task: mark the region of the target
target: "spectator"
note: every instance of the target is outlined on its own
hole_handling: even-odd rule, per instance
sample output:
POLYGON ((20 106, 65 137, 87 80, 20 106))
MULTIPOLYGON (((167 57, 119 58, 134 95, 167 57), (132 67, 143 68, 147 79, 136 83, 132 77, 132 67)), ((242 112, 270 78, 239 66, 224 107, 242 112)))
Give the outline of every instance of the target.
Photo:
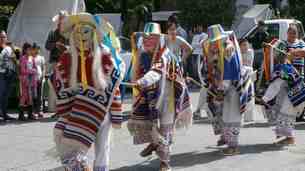
MULTIPOLYGON (((197 74, 196 74, 201 81, 202 83, 203 79, 204 78, 200 78, 202 75, 202 70, 204 70, 203 54, 202 44, 208 37, 208 35, 207 34, 203 32, 203 27, 199 25, 194 28, 194 31, 195 33, 193 37, 192 44, 193 50, 194 48, 192 55, 192 64, 198 65, 196 66, 198 67, 193 66, 192 68, 196 70, 193 70, 193 75, 195 75, 195 73, 199 73, 197 74)), ((204 97, 206 90, 205 88, 201 88, 200 92, 200 96, 196 109, 194 113, 194 118, 196 119, 201 117, 202 115, 202 110, 204 107, 204 97)))
MULTIPOLYGON (((58 15, 53 18, 53 22, 57 22, 57 28, 49 33, 45 46, 46 49, 50 52, 49 57, 48 71, 48 75, 50 75, 53 71, 54 67, 58 60, 58 59, 63 52, 66 51, 66 46, 68 45, 68 41, 61 33, 63 28, 62 27, 64 19, 67 15, 68 15, 66 11, 60 11, 58 15)), ((50 88, 49 95, 50 96, 49 98, 48 105, 50 111, 51 107, 51 106, 55 106, 56 100, 54 91, 50 91, 52 90, 50 88)), ((52 116, 53 118, 57 116, 56 114, 52 116)))
POLYGON ((49 58, 49 62, 53 68, 53 65, 57 62, 59 57, 66 49, 66 45, 68 45, 68 41, 62 34, 62 27, 65 16, 67 16, 67 12, 65 11, 60 11, 60 13, 52 19, 57 22, 57 28, 49 33, 45 46, 45 47, 50 53, 49 58))
POLYGON ((42 102, 43 98, 42 93, 42 86, 44 81, 45 71, 45 59, 44 57, 40 55, 40 48, 35 42, 32 47, 32 54, 34 58, 35 64, 37 68, 37 76, 38 80, 37 85, 37 96, 34 100, 34 110, 35 114, 37 114, 39 118, 41 118, 43 117, 42 110, 42 102))
POLYGON ((7 36, 5 32, 6 31, 0 31, 0 98, 0 108, 2 115, 3 121, 12 120, 14 119, 8 115, 7 112, 8 99, 11 89, 14 79, 15 81, 16 73, 16 61, 14 57, 14 53, 12 48, 9 46, 7 46, 7 36))
POLYGON ((253 68, 254 52, 252 48, 250 48, 249 43, 247 39, 240 39, 239 41, 240 51, 241 49, 242 59, 243 65, 253 68))
POLYGON ((26 42, 23 46, 23 55, 20 60, 20 71, 19 75, 20 81, 20 102, 19 100, 20 107, 19 120, 23 121, 25 120, 24 113, 26 110, 28 113, 28 119, 32 120, 36 120, 33 114, 33 106, 34 100, 37 96, 37 68, 35 62, 35 60, 31 54, 31 44, 27 43, 26 42))
MULTIPOLYGON (((250 48, 249 43, 247 39, 240 39, 239 41, 240 51, 241 49, 242 60, 243 66, 247 67, 253 71, 253 64, 254 56, 254 52, 252 48, 250 48)), ((256 119, 254 119, 254 115, 256 112, 255 103, 255 99, 253 99, 249 102, 248 107, 249 109, 247 110, 243 116, 244 122, 252 122, 256 119)), ((255 94, 254 88, 254 84, 252 82, 252 94, 255 94)))
POLYGON ((177 16, 174 14, 173 14, 168 18, 168 22, 171 23, 176 23, 177 25, 176 27, 177 35, 181 37, 185 40, 187 40, 188 36, 186 31, 182 28, 178 22, 177 16))
POLYGON ((171 18, 171 19, 168 20, 167 27, 167 31, 168 35, 166 39, 166 45, 172 53, 178 57, 180 62, 182 62, 182 60, 185 64, 187 60, 186 59, 191 53, 192 52, 192 48, 190 44, 183 38, 177 35, 177 30, 178 24, 176 19, 171 18))
POLYGON ((257 68, 262 67, 261 66, 263 59, 263 44, 264 42, 268 42, 270 38, 269 34, 266 30, 265 24, 264 21, 259 21, 258 23, 258 27, 256 32, 253 36, 248 39, 251 44, 252 44, 253 48, 255 51, 255 55, 254 68, 257 69, 257 68))
POLYGON ((196 59, 204 54, 203 53, 202 45, 201 43, 208 38, 208 35, 207 34, 203 32, 203 30, 202 26, 196 26, 196 31, 193 37, 192 42, 191 44, 193 48, 193 52, 192 55, 195 56, 196 56, 196 59))

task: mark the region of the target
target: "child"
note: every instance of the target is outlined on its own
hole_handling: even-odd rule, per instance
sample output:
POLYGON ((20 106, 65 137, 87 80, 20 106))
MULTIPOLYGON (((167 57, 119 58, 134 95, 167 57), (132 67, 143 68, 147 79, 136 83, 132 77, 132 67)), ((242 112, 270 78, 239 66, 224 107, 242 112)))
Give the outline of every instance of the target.
POLYGON ((43 117, 42 110, 42 89, 43 81, 45 70, 45 61, 44 57, 39 54, 40 52, 40 48, 35 42, 32 47, 32 54, 34 58, 35 64, 37 68, 37 89, 37 98, 34 99, 34 110, 35 114, 37 114, 39 118, 41 118, 43 117))
POLYGON ((23 45, 23 55, 20 60, 20 76, 19 74, 20 82, 20 107, 19 120, 24 121, 25 119, 24 115, 24 111, 28 111, 28 119, 33 120, 35 120, 35 118, 32 112, 33 112, 33 99, 38 96, 37 95, 37 67, 36 67, 34 58, 31 55, 31 46, 28 42, 23 45))
MULTIPOLYGON (((251 48, 250 49, 249 43, 247 39, 240 39, 239 41, 240 51, 241 49, 242 60, 243 66, 246 67, 252 71, 253 71, 254 52, 251 48)), ((243 121, 246 122, 253 122, 254 120, 254 113, 256 113, 255 102, 254 97, 249 104, 247 112, 246 111, 243 117, 243 121)), ((254 85, 252 82, 252 93, 254 96, 254 85)))
POLYGON ((249 43, 247 39, 240 39, 239 42, 241 52, 242 56, 242 61, 244 66, 247 66, 253 68, 254 53, 253 48, 252 50, 249 46, 249 43))

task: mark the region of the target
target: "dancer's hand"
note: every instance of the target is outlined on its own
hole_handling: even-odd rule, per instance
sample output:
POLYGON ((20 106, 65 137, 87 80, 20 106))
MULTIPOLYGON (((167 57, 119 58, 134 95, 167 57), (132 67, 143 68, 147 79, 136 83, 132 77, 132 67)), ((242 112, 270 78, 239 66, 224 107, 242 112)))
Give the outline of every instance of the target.
POLYGON ((140 91, 141 90, 141 86, 136 82, 134 84, 134 88, 135 88, 140 91))
POLYGON ((121 124, 118 124, 112 123, 112 128, 117 129, 121 129, 122 128, 121 124))

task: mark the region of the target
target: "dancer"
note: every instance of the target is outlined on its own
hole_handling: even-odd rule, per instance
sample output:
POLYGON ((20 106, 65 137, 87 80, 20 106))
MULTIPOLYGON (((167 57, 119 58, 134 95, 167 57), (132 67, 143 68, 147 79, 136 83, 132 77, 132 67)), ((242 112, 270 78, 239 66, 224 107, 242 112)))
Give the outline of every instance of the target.
POLYGON ((287 53, 289 49, 286 43, 275 39, 268 45, 266 45, 271 47, 270 55, 265 57, 264 62, 266 71, 265 74, 270 83, 262 99, 263 103, 269 108, 276 113, 275 124, 276 124, 275 131, 277 142, 274 144, 285 145, 291 145, 295 144, 294 126, 296 117, 301 114, 305 106, 305 88, 304 79, 301 73, 298 72, 298 71, 291 62, 293 58, 291 54, 287 53))
POLYGON ((179 64, 179 58, 169 51, 164 42, 164 35, 161 34, 160 27, 157 23, 148 23, 145 27, 144 33, 134 33, 132 37, 133 53, 133 75, 132 79, 135 83, 133 107, 132 114, 128 124, 129 131, 130 131, 134 138, 134 144, 140 144, 149 143, 149 145, 139 154, 144 157, 151 155, 155 151, 161 162, 160 167, 160 171, 170 171, 171 169, 169 164, 170 158, 170 147, 172 143, 174 130, 175 128, 189 127, 192 122, 192 114, 190 101, 188 94, 186 93, 187 89, 185 82, 182 75, 182 69, 179 64))
POLYGON ((204 53, 206 57, 207 74, 206 83, 207 91, 208 115, 211 120, 215 135, 220 135, 220 138, 217 143, 218 146, 227 145, 227 148, 223 150, 224 155, 234 155, 239 153, 238 146, 240 127, 241 125, 242 113, 247 110, 247 105, 252 96, 251 85, 252 82, 251 71, 242 66, 241 56, 239 46, 232 31, 226 33, 220 25, 213 25, 208 28, 208 40, 203 43, 204 53))
POLYGON ((87 171, 92 169, 89 165, 87 156, 89 148, 95 143, 95 152, 94 171, 109 171, 109 159, 110 137, 111 127, 119 128, 123 120, 120 95, 120 92, 118 87, 124 73, 124 66, 121 60, 117 56, 112 53, 110 48, 100 43, 104 38, 99 26, 94 17, 88 13, 81 13, 73 15, 67 16, 64 21, 63 28, 63 35, 70 39, 70 48, 69 53, 66 53, 60 57, 55 70, 55 83, 54 87, 57 93, 58 98, 57 105, 57 113, 59 117, 54 129, 54 133, 56 148, 59 154, 62 164, 62 169, 87 171))

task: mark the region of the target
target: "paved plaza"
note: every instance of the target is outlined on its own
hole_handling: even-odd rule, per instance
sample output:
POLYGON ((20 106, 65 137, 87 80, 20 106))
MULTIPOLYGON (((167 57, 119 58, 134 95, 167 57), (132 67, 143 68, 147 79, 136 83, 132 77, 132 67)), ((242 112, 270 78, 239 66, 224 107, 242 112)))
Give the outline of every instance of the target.
MULTIPOLYGON (((305 123, 299 123, 296 128, 297 145, 284 149, 271 145, 275 138, 272 128, 268 126, 261 114, 257 113, 255 117, 255 123, 245 125, 241 132, 240 143, 241 141, 241 154, 233 157, 225 157, 218 151, 221 149, 215 146, 216 138, 212 133, 212 128, 208 121, 205 117, 196 121, 190 130, 178 132, 172 150, 172 159, 171 163, 174 171, 305 171, 305 123)), ((52 129, 55 122, 51 118, 47 118, 34 122, 13 122, 0 125, 0 171, 40 171, 49 170, 56 167, 60 164, 57 160, 51 157, 54 145, 52 137, 52 129)), ((141 158, 138 154, 145 146, 132 146, 132 140, 127 130, 126 125, 122 129, 113 131, 112 141, 111 166, 112 171, 157 171, 159 163, 155 155, 150 158, 141 158)), ((193 105, 196 105, 198 98, 198 92, 193 92, 192 97, 193 105)), ((130 111, 130 102, 123 107, 125 111, 130 111)), ((90 153, 90 159, 93 160, 93 150, 90 153)))

